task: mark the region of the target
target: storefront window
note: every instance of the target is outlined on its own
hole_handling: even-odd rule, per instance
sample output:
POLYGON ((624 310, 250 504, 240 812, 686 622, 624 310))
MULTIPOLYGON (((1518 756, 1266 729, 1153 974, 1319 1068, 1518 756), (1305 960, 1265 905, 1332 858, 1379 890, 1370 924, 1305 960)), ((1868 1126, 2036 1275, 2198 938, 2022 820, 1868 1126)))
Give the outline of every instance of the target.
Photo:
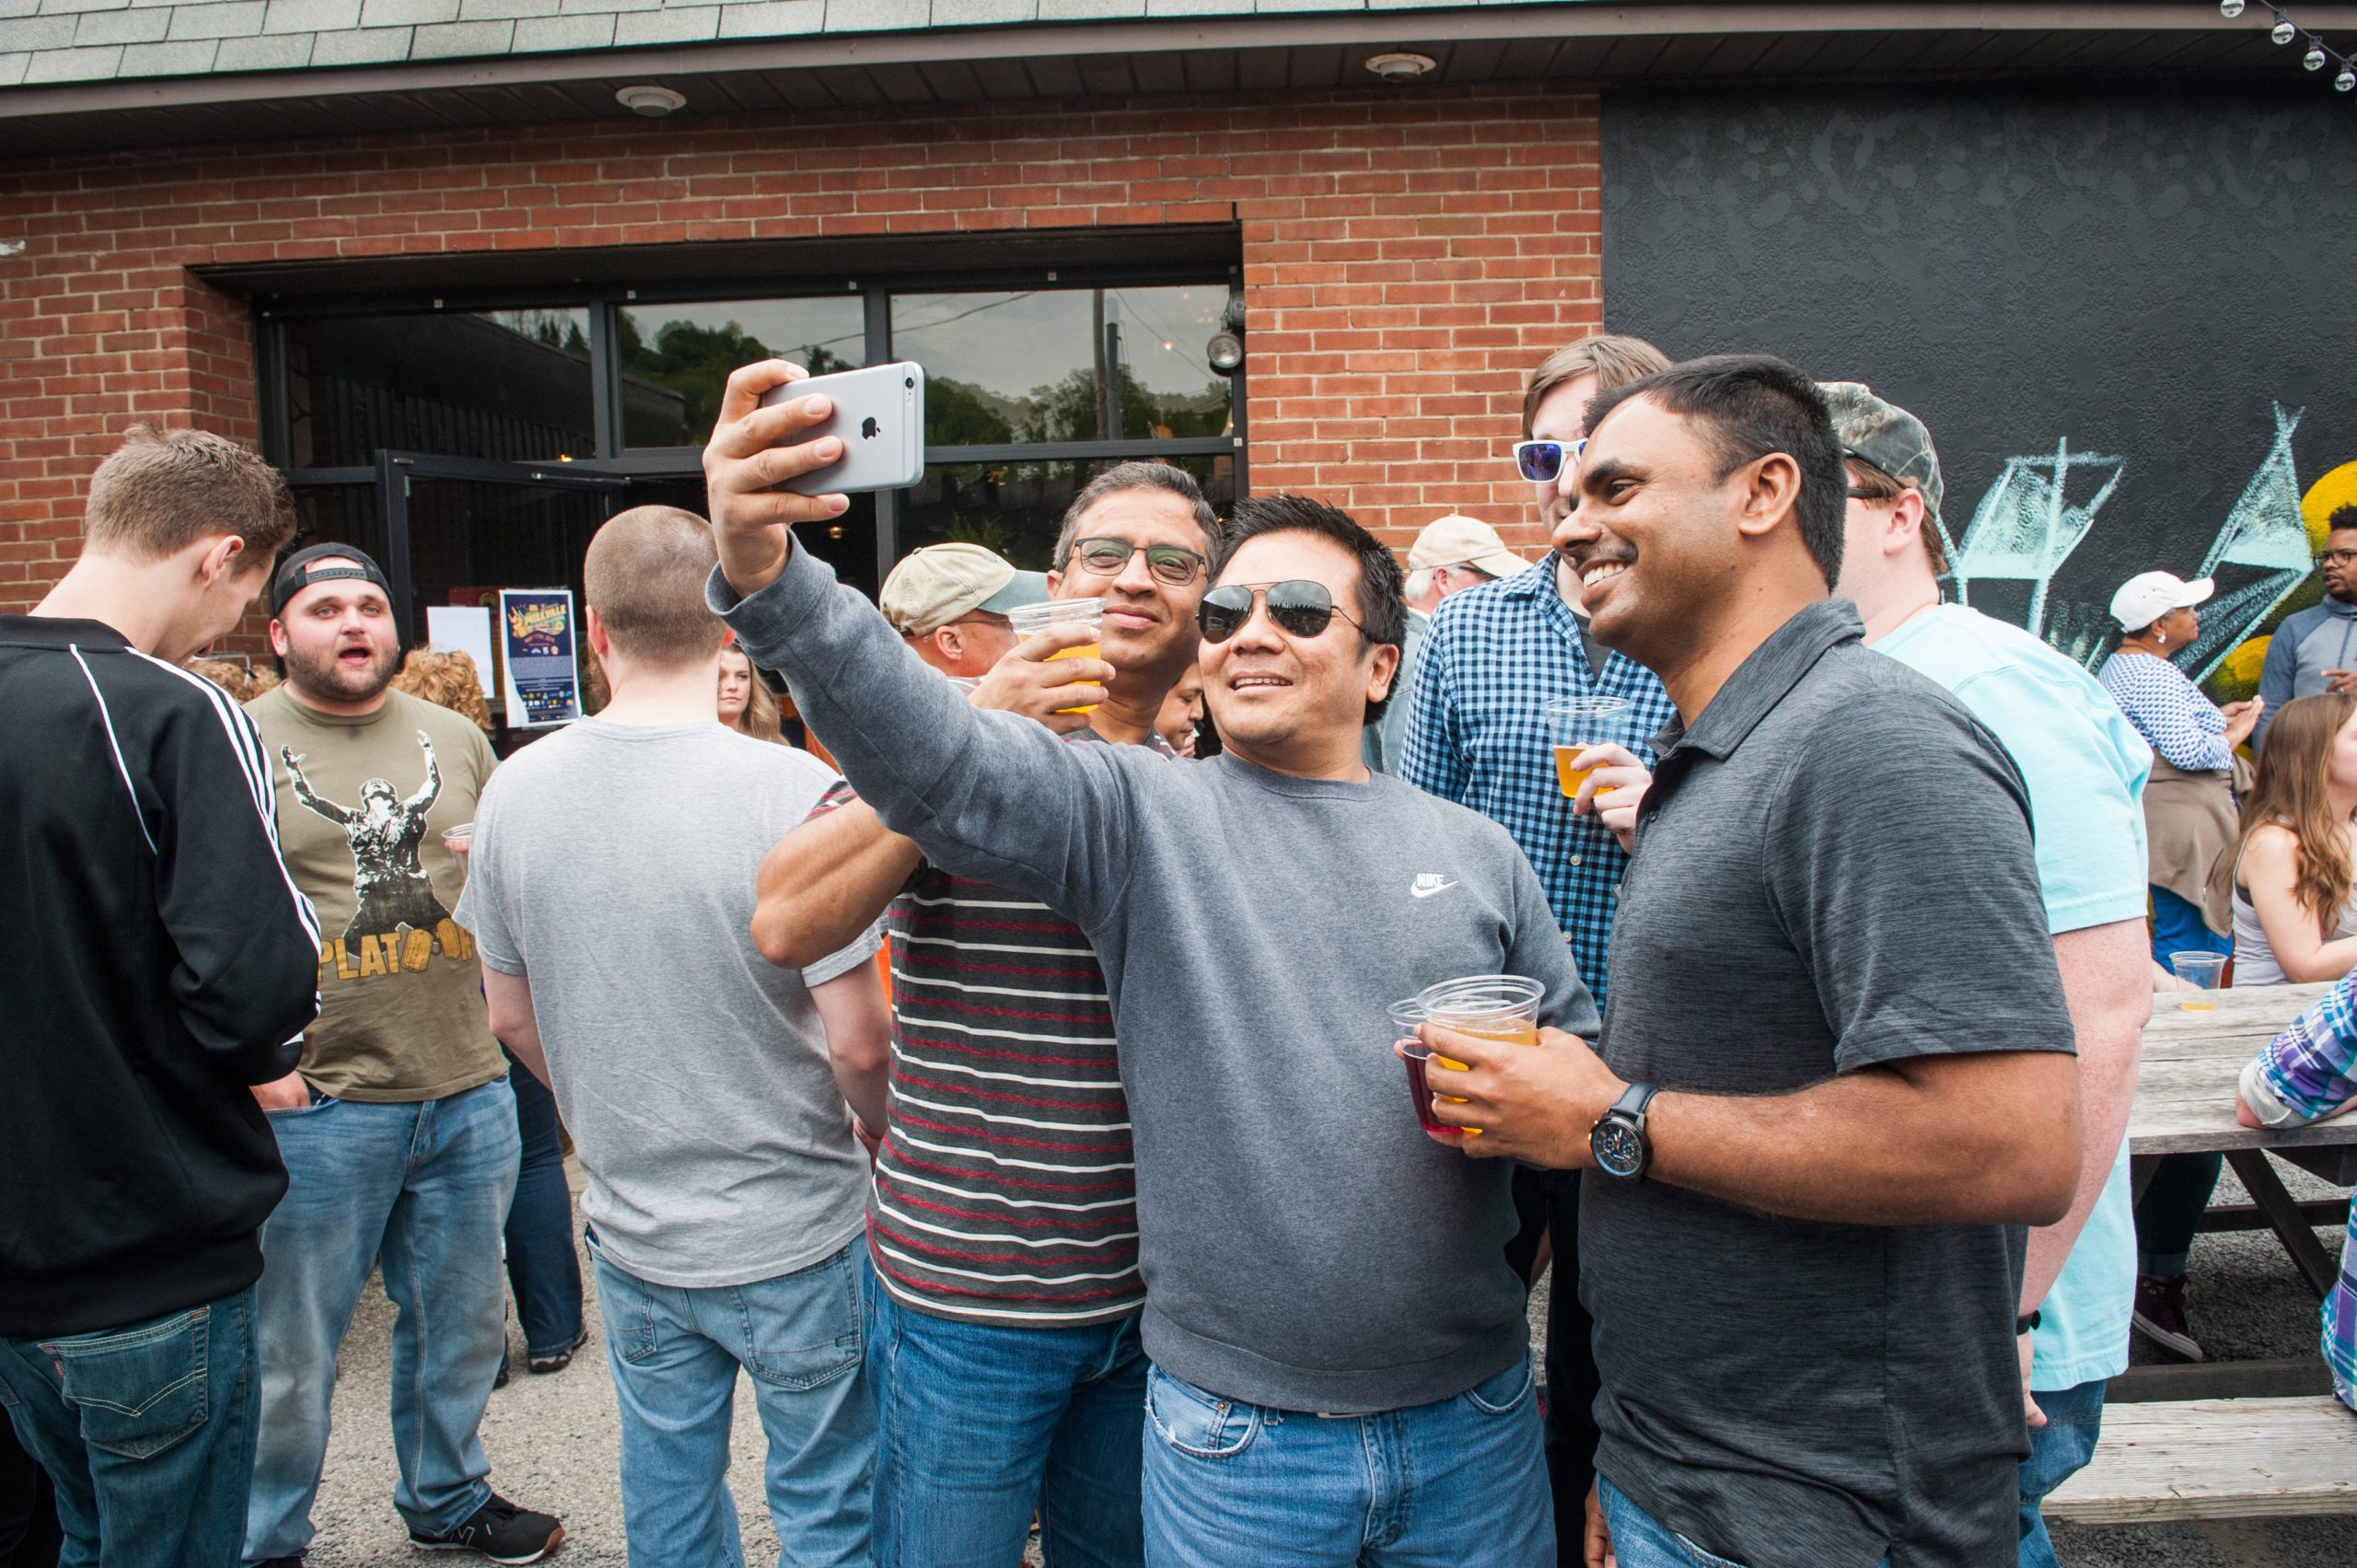
POLYGON ((706 301, 626 305, 616 310, 616 350, 621 374, 624 445, 633 448, 702 446, 710 436, 728 374, 739 366, 774 356, 791 360, 817 375, 865 364, 864 305, 857 295, 817 298, 706 301))
POLYGON ((1228 382, 1211 372, 1202 351, 1228 298, 1225 285, 1046 290, 985 294, 900 294, 891 300, 893 353, 926 367, 926 439, 933 447, 1217 436, 1231 426, 1232 399, 1228 382))
POLYGON ((366 465, 379 448, 517 460, 587 457, 596 452, 587 309, 558 308, 299 319, 287 323, 285 361, 291 468, 366 465))
MULTIPOLYGON (((1023 569, 1047 570, 1064 513, 1078 492, 1111 460, 932 465, 918 486, 901 494, 899 541, 902 554, 923 546, 954 540, 983 545, 1023 569)), ((1225 517, 1235 502, 1234 459, 1225 456, 1195 456, 1163 459, 1195 475, 1217 514, 1225 517)))

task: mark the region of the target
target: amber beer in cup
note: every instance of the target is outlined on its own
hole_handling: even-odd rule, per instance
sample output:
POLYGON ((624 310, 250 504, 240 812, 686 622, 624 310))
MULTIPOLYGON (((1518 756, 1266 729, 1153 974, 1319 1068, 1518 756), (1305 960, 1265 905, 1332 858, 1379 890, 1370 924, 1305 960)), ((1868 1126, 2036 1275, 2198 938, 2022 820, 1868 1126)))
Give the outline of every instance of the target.
POLYGON ((1584 779, 1595 769, 1575 769, 1572 762, 1585 750, 1602 744, 1629 744, 1630 703, 1624 699, 1606 695, 1560 700, 1547 703, 1545 709, 1559 785, 1565 798, 1575 798, 1584 779))
MULTIPOLYGON (((1100 598, 1055 599, 1013 608, 1007 614, 1017 640, 1027 640, 1052 628, 1083 627, 1092 633, 1091 641, 1051 654, 1049 661, 1074 658, 1101 659, 1101 645, 1096 636, 1101 624, 1105 600, 1100 598)), ((1093 703, 1057 711, 1082 714, 1092 712, 1097 704, 1093 703)))
MULTIPOLYGON (((1545 992, 1542 983, 1527 977, 1499 974, 1459 978, 1427 987, 1417 998, 1429 1023, 1478 1038, 1534 1046, 1538 1040, 1536 1009, 1545 992)), ((1436 1056, 1445 1066, 1461 1070, 1464 1064, 1436 1056)))
POLYGON ((2180 951, 2170 954, 2173 971, 2185 989, 2180 992, 2180 1007, 2186 1012, 2211 1012, 2215 1010, 2217 998, 2215 993, 2221 984, 2226 957, 2220 954, 2198 951, 2180 951))

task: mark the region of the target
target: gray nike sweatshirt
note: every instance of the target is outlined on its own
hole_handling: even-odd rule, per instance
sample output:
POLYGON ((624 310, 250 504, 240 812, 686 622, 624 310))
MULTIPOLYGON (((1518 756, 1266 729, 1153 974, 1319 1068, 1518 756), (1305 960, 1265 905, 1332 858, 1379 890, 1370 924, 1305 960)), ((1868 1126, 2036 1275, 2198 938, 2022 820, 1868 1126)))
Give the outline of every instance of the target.
MULTIPOLYGON (((1421 1133, 1384 1009, 1438 980, 1513 971, 1546 983, 1541 1020, 1593 1040, 1599 1018, 1533 872, 1506 831, 1476 813, 1378 774, 1364 784, 1290 778, 1229 757, 1178 765, 1132 747, 1070 747, 1028 719, 978 710, 919 660, 869 603, 797 544, 779 581, 741 601, 715 570, 708 596, 756 663, 784 671, 805 719, 824 737, 863 799, 946 870, 1023 892, 1063 912, 1088 934, 1107 976, 1133 1128, 1145 1349, 1167 1371, 1225 1397, 1287 1410, 1366 1412, 1450 1398, 1514 1365, 1527 1345, 1523 1290, 1502 1258, 1514 1225, 1507 1161, 1470 1159, 1421 1133)), ((1011 1127, 1002 1139, 1008 1162, 1054 1162, 1011 1127)))

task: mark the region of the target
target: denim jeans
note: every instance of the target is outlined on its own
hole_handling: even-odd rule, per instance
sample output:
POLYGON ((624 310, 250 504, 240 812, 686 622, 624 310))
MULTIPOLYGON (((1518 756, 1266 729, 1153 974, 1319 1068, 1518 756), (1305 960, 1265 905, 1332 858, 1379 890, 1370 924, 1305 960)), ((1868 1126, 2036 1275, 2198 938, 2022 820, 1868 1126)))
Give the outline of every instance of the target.
MULTIPOLYGON (((1608 1479, 1599 1474, 1596 1484, 1618 1568, 1745 1568, 1738 1561, 1713 1554, 1655 1520, 1608 1479)), ((1883 1568, 1889 1568, 1890 1559, 1887 1553, 1882 1560, 1883 1568)))
POLYGON ((319 1098, 308 1108, 269 1113, 291 1185, 261 1233, 266 1266, 260 1286, 261 1420, 246 1543, 248 1561, 301 1555, 314 1533, 308 1516, 327 1450, 337 1355, 373 1263, 381 1262, 385 1290, 398 1310, 391 1335, 390 1418, 400 1478, 393 1503, 409 1527, 433 1534, 451 1531, 489 1501, 488 1463, 478 1433, 505 1341, 499 1243, 517 1174, 518 1138, 512 1094, 505 1078, 436 1100, 389 1105, 319 1098))
POLYGON ((621 1423, 621 1492, 632 1568, 740 1567, 744 1561, 737 1515, 726 1483, 734 1396, 740 1367, 749 1376, 768 1445, 764 1481, 782 1565, 871 1564, 871 1516, 877 1413, 863 1366, 864 1238, 794 1273, 743 1285, 688 1289, 650 1283, 628 1273, 598 1249, 594 1230, 589 1238, 621 1423))
POLYGON ((506 1267, 529 1357, 552 1357, 572 1349, 582 1336, 584 1309, 582 1282, 573 1237, 572 1199, 564 1170, 557 1108, 550 1089, 510 1056, 510 1084, 515 1097, 521 1154, 515 1195, 505 1224, 506 1267))
POLYGON ((1157 1568, 1221 1568, 1246 1562, 1299 1568, 1455 1568, 1476 1560, 1488 1568, 1552 1568, 1557 1553, 1532 1367, 1527 1357, 1460 1395, 1423 1405, 1366 1414, 1331 1415, 1273 1409, 1225 1399, 1156 1368, 1149 1373, 1144 1478, 1146 1562, 1157 1568))
POLYGON ((251 1288, 208 1304, 118 1329, 45 1339, 0 1337, 0 1397, 21 1444, 52 1477, 64 1543, 59 1563, 77 1568, 233 1568, 239 1561, 256 1434, 255 1293, 251 1288))
POLYGON ((1128 1568, 1141 1562, 1140 1438, 1146 1371, 1134 1317, 1088 1326, 1018 1328, 973 1323, 914 1310, 895 1301, 870 1275, 869 1371, 877 1391, 880 1430, 876 1494, 880 1568, 930 1568, 942 1564, 1016 1565, 1036 1508, 1048 1568, 1128 1568))
POLYGON ((2217 1153, 2183 1153, 2160 1156, 2152 1176, 2134 1206, 2140 1272, 2164 1278, 2182 1277, 2188 1272, 2190 1248, 2223 1168, 2223 1156, 2217 1153))
POLYGON ((2165 970, 2171 968, 2171 955, 2179 950, 2232 955, 2233 938, 2209 929, 2200 907, 2165 888, 2153 884, 2149 889, 2153 910, 2151 935, 2152 950, 2155 962, 2165 970))
POLYGON ((2020 1504, 2018 1568, 2061 1568, 2040 1512, 2042 1499, 2090 1462, 2098 1441, 2107 1381, 2099 1378, 2063 1390, 2037 1390, 2034 1396, 2047 1418, 2047 1425, 2030 1430, 2031 1455, 2019 1467, 2020 1504))

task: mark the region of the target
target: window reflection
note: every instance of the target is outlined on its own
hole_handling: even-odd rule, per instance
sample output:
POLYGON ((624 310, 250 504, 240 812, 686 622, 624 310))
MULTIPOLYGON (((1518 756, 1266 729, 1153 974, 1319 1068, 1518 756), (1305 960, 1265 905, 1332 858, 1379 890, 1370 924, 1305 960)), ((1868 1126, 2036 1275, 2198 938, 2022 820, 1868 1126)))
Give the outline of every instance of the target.
POLYGON ((617 351, 621 374, 624 444, 631 447, 702 446, 711 434, 728 374, 742 366, 775 356, 789 360, 818 375, 865 364, 864 305, 856 295, 819 298, 702 301, 624 306, 617 311, 617 351))
POLYGON ((901 294, 891 301, 893 352, 926 367, 926 436, 933 447, 1218 436, 1232 428, 1232 394, 1227 381, 1211 373, 1202 350, 1228 298, 1224 285, 1172 287, 1046 290, 982 294, 901 294))
MULTIPOLYGON (((981 544, 1024 569, 1045 570, 1051 566, 1053 546, 1066 510, 1082 487, 1111 460, 1086 462, 1018 462, 931 465, 919 485, 901 494, 898 543, 902 555, 927 545, 955 540, 981 544)), ((1162 459, 1194 474, 1217 514, 1225 518, 1235 501, 1234 459, 1221 454, 1162 459)))
POLYGON ((366 464, 379 447, 512 460, 542 460, 596 453, 586 308, 534 309, 306 319, 288 322, 286 355, 290 465, 298 468, 366 464))

